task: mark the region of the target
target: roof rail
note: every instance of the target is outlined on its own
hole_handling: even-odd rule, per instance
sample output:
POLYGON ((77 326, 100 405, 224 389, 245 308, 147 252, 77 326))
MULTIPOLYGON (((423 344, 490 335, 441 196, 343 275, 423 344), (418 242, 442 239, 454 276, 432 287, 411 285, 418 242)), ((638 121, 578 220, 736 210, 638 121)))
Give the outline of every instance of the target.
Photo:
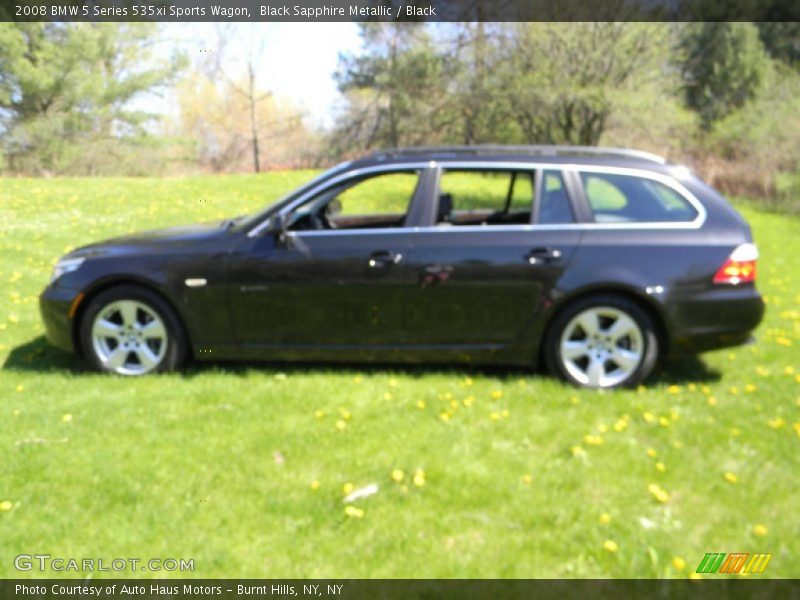
POLYGON ((373 153, 370 158, 376 159, 429 154, 474 155, 499 154, 542 156, 600 156, 637 159, 666 165, 667 161, 664 157, 655 154, 643 151, 611 147, 554 145, 485 145, 457 146, 417 146, 380 150, 373 153))

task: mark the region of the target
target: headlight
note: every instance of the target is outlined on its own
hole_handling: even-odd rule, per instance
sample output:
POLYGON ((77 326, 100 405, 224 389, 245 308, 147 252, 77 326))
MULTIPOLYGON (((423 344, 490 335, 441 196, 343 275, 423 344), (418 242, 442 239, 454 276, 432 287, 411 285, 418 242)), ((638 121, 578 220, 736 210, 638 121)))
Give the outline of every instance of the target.
POLYGON ((73 272, 79 268, 85 260, 84 258, 73 258, 69 259, 62 259, 55 265, 51 281, 52 282, 67 273, 73 272))

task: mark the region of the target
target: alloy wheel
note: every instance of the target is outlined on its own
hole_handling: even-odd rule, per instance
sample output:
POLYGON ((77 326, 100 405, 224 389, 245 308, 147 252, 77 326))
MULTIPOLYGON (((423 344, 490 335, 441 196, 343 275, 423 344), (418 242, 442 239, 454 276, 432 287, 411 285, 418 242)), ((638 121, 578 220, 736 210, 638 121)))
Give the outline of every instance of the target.
POLYGON ((608 306, 596 306, 582 311, 572 318, 564 329, 559 342, 560 359, 564 368, 578 383, 591 387, 612 387, 625 381, 635 373, 642 361, 644 354, 644 336, 641 328, 632 317, 620 309, 608 306))
POLYGON ((146 304, 135 300, 119 300, 110 303, 100 310, 93 321, 91 331, 92 347, 99 361, 105 369, 124 375, 141 375, 154 370, 160 365, 166 354, 168 342, 167 328, 158 313, 146 304))

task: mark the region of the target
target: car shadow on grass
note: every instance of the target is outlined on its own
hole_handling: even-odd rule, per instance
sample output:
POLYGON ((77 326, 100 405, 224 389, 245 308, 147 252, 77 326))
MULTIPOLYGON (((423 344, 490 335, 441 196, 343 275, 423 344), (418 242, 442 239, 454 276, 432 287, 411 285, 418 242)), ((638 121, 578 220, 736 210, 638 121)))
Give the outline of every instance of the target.
MULTIPOLYGON (((327 363, 295 362, 289 363, 251 362, 195 362, 187 365, 181 372, 182 377, 188 379, 211 372, 225 373, 234 376, 246 376, 256 371, 266 374, 295 374, 329 372, 355 372, 367 374, 378 374, 389 371, 419 378, 429 374, 450 374, 454 376, 482 375, 501 379, 508 379, 538 375, 548 377, 543 368, 536 370, 511 367, 455 364, 451 365, 439 364, 427 365, 343 363, 333 362, 327 363)), ((80 374, 93 372, 81 357, 58 350, 49 344, 44 336, 40 336, 12 349, 2 366, 3 370, 38 373, 62 373, 80 374)), ((721 372, 710 368, 699 356, 689 356, 668 361, 647 380, 648 385, 692 383, 710 383, 721 379, 721 372)))

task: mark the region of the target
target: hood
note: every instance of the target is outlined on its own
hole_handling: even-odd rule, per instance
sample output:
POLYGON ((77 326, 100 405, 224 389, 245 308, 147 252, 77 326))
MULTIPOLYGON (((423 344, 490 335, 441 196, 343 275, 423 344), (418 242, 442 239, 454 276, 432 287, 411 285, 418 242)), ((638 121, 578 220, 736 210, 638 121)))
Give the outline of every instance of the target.
POLYGON ((232 239, 233 233, 230 228, 224 226, 224 221, 215 221, 199 224, 187 225, 147 231, 112 238, 81 247, 69 253, 68 258, 89 257, 106 255, 140 253, 139 254, 157 253, 182 252, 195 250, 201 248, 207 248, 210 242, 225 239, 232 239))

